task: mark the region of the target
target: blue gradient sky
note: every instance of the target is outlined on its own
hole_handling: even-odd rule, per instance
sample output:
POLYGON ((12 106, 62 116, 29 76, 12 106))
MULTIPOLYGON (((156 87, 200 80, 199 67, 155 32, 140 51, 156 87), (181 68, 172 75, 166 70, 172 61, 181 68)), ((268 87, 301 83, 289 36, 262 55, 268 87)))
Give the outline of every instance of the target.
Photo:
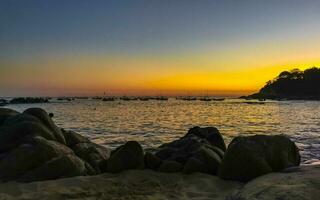
POLYGON ((184 90, 247 91, 257 90, 267 79, 271 78, 283 69, 320 64, 320 45, 320 1, 304 1, 300 0, 282 1, 235 1, 187 1, 169 0, 123 1, 41 0, 20 1, 16 0, 1 0, 0 5, 0 73, 0 95, 45 95, 84 94, 99 93, 105 89, 112 90, 184 90), (230 82, 237 75, 229 73, 238 72, 241 76, 252 73, 262 74, 265 70, 266 74, 259 79, 254 79, 250 82, 244 80, 246 77, 230 82), (192 74, 196 74, 196 78, 192 81, 192 74), (137 81, 126 81, 133 78, 137 81))

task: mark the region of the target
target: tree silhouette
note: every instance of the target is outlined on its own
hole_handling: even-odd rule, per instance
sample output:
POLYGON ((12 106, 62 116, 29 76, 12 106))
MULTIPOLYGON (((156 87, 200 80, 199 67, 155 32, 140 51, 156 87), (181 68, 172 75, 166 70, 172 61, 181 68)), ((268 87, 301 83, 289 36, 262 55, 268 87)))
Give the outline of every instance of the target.
POLYGON ((273 80, 268 81, 264 87, 258 93, 248 96, 248 98, 255 98, 280 99, 284 98, 289 99, 316 99, 320 100, 320 68, 314 67, 302 71, 298 69, 294 69, 290 71, 283 71, 273 80))

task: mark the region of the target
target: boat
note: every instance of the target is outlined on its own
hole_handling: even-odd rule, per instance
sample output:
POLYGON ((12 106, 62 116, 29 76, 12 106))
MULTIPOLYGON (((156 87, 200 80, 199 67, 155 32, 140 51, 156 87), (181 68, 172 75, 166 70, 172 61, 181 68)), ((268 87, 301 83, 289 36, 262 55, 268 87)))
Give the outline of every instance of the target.
POLYGON ((148 101, 152 98, 148 97, 139 97, 137 98, 141 101, 148 101))
POLYGON ((159 97, 155 97, 155 100, 166 101, 168 100, 168 97, 161 96, 159 97))
POLYGON ((187 101, 193 101, 198 99, 195 97, 189 96, 187 97, 183 97, 180 99, 187 101))
POLYGON ((212 99, 208 97, 200 97, 199 100, 202 101, 211 101, 212 99))
POLYGON ((224 101, 226 99, 224 98, 212 98, 212 101, 224 101))
POLYGON ((119 100, 127 101, 138 100, 138 98, 136 97, 130 97, 124 96, 119 98, 121 99, 119 100))
POLYGON ((115 97, 105 97, 101 100, 104 101, 115 101, 115 97))

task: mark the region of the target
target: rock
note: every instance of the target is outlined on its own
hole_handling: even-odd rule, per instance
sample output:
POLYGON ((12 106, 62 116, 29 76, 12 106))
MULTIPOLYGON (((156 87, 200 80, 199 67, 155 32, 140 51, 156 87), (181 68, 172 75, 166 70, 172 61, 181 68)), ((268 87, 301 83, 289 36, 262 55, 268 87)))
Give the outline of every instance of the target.
POLYGON ((144 167, 144 158, 143 151, 141 146, 138 142, 134 141, 129 141, 118 149, 118 150, 111 154, 111 156, 107 163, 107 169, 106 171, 110 172, 115 173, 130 169, 143 169, 144 167))
POLYGON ((243 181, 248 181, 258 176, 272 172, 276 172, 292 166, 298 166, 300 163, 300 157, 298 148, 290 139, 282 135, 271 136, 261 135, 255 135, 257 136, 242 137, 238 137, 232 140, 226 152, 219 169, 219 178, 243 181))
POLYGON ((73 151, 67 147, 54 141, 50 141, 45 139, 41 137, 29 138, 29 143, 22 144, 8 153, 1 159, 0 164, 0 180, 6 181, 16 179, 27 172, 43 164, 43 163, 61 155, 73 154, 73 151))
POLYGON ((4 121, 9 117, 19 114, 18 112, 8 108, 1 108, 0 111, 0 127, 4 121))
POLYGON ((172 155, 172 154, 176 152, 177 151, 173 148, 167 147, 162 148, 160 147, 161 148, 157 151, 155 155, 161 159, 165 160, 166 159, 172 155))
POLYGON ((319 199, 320 191, 320 165, 311 165, 307 166, 301 166, 297 172, 283 173, 271 173, 252 180, 245 184, 237 194, 235 198, 231 198, 229 199, 258 200, 315 200, 319 199))
POLYGON ((149 152, 147 152, 144 157, 145 166, 146 168, 155 170, 161 165, 162 161, 160 158, 153 154, 149 152))
POLYGON ((40 150, 41 148, 41 152, 43 155, 43 157, 48 158, 57 156, 62 155, 71 154, 75 153, 70 148, 60 143, 55 141, 47 140, 45 138, 37 136, 29 139, 30 143, 31 144, 39 147, 40 150))
POLYGON ((176 172, 180 172, 182 169, 183 165, 175 161, 171 161, 165 160, 165 162, 164 160, 160 166, 159 165, 158 171, 162 172, 171 173, 176 172))
POLYGON ((190 173, 198 172, 207 173, 207 168, 205 164, 201 161, 193 157, 191 157, 191 159, 190 157, 184 166, 182 171, 185 173, 189 174, 190 173))
POLYGON ((187 134, 192 134, 205 139, 211 144, 219 148, 224 151, 226 150, 226 146, 224 141, 218 129, 214 127, 209 127, 201 128, 197 126, 190 129, 187 134))
POLYGON ((54 179, 68 177, 78 176, 83 175, 88 175, 87 170, 85 164, 82 160, 75 156, 68 154, 67 155, 63 155, 54 158, 35 169, 31 171, 28 172, 19 178, 18 177, 18 181, 25 182, 38 181, 54 179))
POLYGON ((220 158, 222 160, 224 156, 224 152, 219 148, 214 146, 204 146, 207 148, 213 151, 217 154, 218 154, 218 155, 220 158))
POLYGON ((110 150, 102 146, 90 142, 86 143, 79 143, 71 147, 77 156, 91 165, 96 171, 96 173, 100 173, 101 172, 100 167, 100 163, 103 161, 108 159, 110 155, 110 150))
POLYGON ((73 131, 66 131, 63 129, 61 130, 65 138, 67 146, 71 147, 77 144, 82 143, 86 143, 90 142, 89 139, 73 131))
POLYGON ((218 169, 221 163, 221 159, 218 154, 214 151, 210 149, 206 148, 203 148, 199 150, 194 156, 196 158, 204 163, 205 163, 206 167, 206 172, 210 174, 217 174, 218 169))
POLYGON ((52 131, 55 136, 56 140, 57 141, 61 143, 66 144, 66 142, 63 133, 62 133, 60 128, 57 127, 54 123, 51 118, 46 111, 40 108, 30 108, 26 110, 23 113, 31 115, 36 117, 45 125, 52 131))
POLYGON ((0 181, 8 181, 13 180, 26 182, 52 179, 82 175, 89 175, 101 173, 100 167, 101 163, 109 158, 110 151, 105 147, 92 143, 86 138, 76 133, 69 131, 65 131, 56 126, 46 111, 39 108, 30 108, 21 113, 5 108, 0 108, 0 181))
POLYGON ((4 152, 9 150, 23 143, 26 137, 33 137, 40 136, 46 139, 55 141, 57 140, 54 133, 49 129, 37 118, 31 115, 25 114, 17 114, 7 118, 0 127, 0 152, 4 152))
POLYGON ((179 139, 166 144, 161 145, 156 151, 155 155, 163 160, 171 161, 175 161, 179 163, 184 166, 189 162, 185 169, 185 173, 197 172, 196 169, 198 169, 198 172, 203 172, 212 174, 216 174, 222 159, 224 155, 225 145, 224 141, 221 135, 217 129, 213 127, 202 128, 198 127, 193 127, 195 128, 190 129, 186 135, 179 139))

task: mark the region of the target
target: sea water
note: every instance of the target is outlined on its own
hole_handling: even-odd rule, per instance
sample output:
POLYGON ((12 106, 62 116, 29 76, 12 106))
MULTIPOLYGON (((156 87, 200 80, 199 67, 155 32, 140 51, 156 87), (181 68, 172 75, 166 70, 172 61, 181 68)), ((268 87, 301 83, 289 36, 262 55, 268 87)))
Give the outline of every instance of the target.
POLYGON ((75 131, 89 138, 95 142, 113 148, 118 146, 130 140, 135 140, 139 142, 146 148, 154 148, 164 143, 172 141, 182 137, 191 128, 195 126, 213 126, 219 129, 227 144, 235 137, 241 135, 247 135, 264 134, 268 135, 283 134, 289 136, 298 146, 301 152, 303 163, 307 163, 319 161, 320 157, 320 101, 269 101, 261 102, 249 101, 238 99, 227 99, 223 101, 184 101, 171 98, 167 101, 159 101, 155 100, 143 101, 123 101, 119 100, 107 102, 99 100, 87 99, 77 99, 73 101, 58 101, 53 99, 51 103, 41 104, 19 104, 5 106, 16 110, 22 111, 30 107, 40 107, 49 112, 55 113, 53 119, 57 125, 63 128, 75 131))

